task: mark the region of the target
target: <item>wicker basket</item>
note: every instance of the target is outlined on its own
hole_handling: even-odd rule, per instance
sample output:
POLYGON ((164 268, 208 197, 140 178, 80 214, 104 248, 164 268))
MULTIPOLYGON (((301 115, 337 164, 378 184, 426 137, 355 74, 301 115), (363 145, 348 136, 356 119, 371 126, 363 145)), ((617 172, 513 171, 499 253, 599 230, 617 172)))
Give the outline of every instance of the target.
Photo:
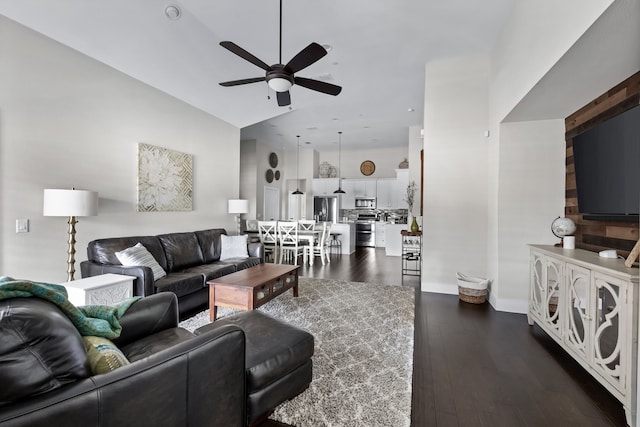
POLYGON ((482 304, 486 302, 487 290, 489 282, 489 279, 480 278, 457 273, 459 299, 464 302, 475 304, 482 304))

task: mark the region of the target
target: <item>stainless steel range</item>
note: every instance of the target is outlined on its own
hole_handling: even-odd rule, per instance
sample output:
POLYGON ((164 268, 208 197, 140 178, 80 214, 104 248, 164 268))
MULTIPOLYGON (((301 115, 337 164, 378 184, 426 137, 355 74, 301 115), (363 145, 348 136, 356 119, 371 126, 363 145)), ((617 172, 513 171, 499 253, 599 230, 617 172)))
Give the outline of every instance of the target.
POLYGON ((377 219, 377 214, 370 212, 363 212, 358 214, 356 222, 356 246, 367 247, 375 247, 375 222, 377 219))

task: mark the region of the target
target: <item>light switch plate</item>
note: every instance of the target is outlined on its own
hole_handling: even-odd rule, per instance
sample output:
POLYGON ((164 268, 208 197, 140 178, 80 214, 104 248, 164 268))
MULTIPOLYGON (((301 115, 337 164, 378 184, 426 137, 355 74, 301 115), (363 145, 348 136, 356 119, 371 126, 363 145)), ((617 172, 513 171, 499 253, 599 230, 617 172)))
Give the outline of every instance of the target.
POLYGON ((17 219, 16 222, 16 233, 25 233, 29 232, 29 220, 27 219, 17 219))

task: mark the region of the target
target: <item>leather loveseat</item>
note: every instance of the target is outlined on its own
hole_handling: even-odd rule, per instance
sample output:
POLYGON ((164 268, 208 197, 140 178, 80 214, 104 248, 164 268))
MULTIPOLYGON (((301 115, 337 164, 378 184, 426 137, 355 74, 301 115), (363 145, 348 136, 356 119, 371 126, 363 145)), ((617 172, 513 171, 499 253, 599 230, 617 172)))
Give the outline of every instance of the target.
POLYGON ((40 298, 8 298, 0 302, 0 426, 221 426, 230 427, 257 424, 267 417, 276 406, 302 392, 311 382, 312 373, 313 335, 258 312, 246 312, 201 328, 195 334, 178 327, 177 298, 173 293, 164 292, 135 301, 120 319, 122 333, 113 342, 130 363, 105 373, 92 374, 81 336, 73 324, 57 306, 40 298))
POLYGON ((82 278, 110 273, 135 276, 133 295, 144 296, 167 291, 176 293, 179 303, 179 312, 183 318, 185 314, 207 308, 208 300, 208 281, 264 262, 264 248, 261 243, 248 243, 248 258, 236 258, 221 260, 221 236, 227 232, 223 229, 219 228, 190 232, 173 233, 154 236, 140 236, 99 239, 89 242, 87 249, 87 260, 80 263, 82 278), (151 268, 143 266, 123 266, 115 254, 139 243, 143 244, 168 275, 155 281, 151 268))

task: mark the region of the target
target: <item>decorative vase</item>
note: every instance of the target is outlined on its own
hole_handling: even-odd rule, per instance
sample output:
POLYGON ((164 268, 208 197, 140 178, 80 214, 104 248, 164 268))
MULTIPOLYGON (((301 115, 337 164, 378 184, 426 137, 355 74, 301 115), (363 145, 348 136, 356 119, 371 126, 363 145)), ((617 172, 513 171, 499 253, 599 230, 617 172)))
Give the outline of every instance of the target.
POLYGON ((412 218, 412 222, 410 228, 411 232, 415 232, 414 233, 419 231, 419 226, 416 220, 416 218, 414 215, 412 218))
POLYGON ((332 167, 327 161, 323 161, 319 166, 319 177, 322 178, 328 178, 330 175, 330 170, 332 167))

